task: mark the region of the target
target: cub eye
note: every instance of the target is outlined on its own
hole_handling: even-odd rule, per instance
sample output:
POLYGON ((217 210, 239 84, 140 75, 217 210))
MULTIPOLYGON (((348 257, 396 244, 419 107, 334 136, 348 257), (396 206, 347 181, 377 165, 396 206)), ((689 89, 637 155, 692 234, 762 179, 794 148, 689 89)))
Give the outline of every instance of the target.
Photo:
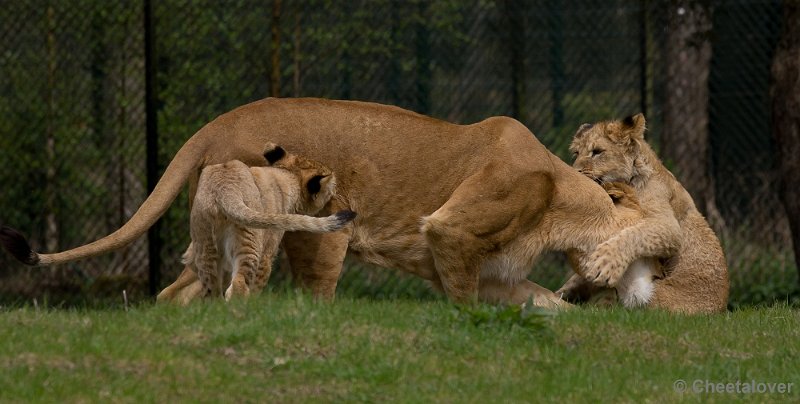
POLYGON ((602 154, 605 151, 601 149, 593 149, 590 154, 590 156, 594 156, 602 154))

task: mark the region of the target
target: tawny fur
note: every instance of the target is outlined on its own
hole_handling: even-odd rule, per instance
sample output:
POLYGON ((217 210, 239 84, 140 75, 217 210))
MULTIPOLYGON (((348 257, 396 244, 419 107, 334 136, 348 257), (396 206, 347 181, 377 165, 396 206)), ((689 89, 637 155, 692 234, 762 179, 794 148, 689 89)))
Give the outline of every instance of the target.
POLYGON ((192 267, 197 273, 203 287, 195 293, 219 296, 223 291, 223 285, 230 279, 229 285, 224 292, 225 299, 230 300, 232 296, 247 296, 253 291, 260 291, 268 281, 273 260, 285 231, 331 232, 339 230, 353 219, 352 212, 340 212, 335 215, 319 218, 305 215, 315 214, 327 204, 335 192, 335 178, 331 170, 316 162, 296 156, 287 156, 275 164, 285 168, 263 167, 249 167, 237 160, 205 167, 200 176, 190 219, 191 244, 184 255, 183 263, 192 267))
MULTIPOLYGON (((644 139, 645 119, 642 113, 621 121, 606 121, 580 127, 570 147, 576 157, 574 165, 583 175, 602 182, 622 181, 633 186, 645 216, 642 221, 600 245, 590 258, 584 276, 598 286, 614 286, 634 258, 643 256, 668 257, 663 262, 665 277, 654 282, 653 297, 648 306, 682 313, 712 313, 726 310, 729 291, 728 269, 720 242, 698 210, 687 191, 664 166, 644 139), (611 262, 606 265, 599 265, 602 261, 611 262), (672 249, 670 254, 662 253, 672 249)), ((576 282, 571 282, 570 287, 561 289, 567 296, 577 289, 576 282)))
MULTIPOLYGON (((592 291, 581 285, 587 282, 581 272, 583 268, 581 263, 586 260, 586 252, 573 250, 569 252, 570 262, 577 273, 558 293, 566 292, 571 299, 589 301, 603 305, 612 303, 609 298, 613 297, 614 301, 618 300, 625 308, 633 308, 646 306, 651 300, 653 295, 653 280, 663 277, 660 262, 654 257, 644 257, 636 259, 629 267, 616 284, 613 293, 603 294, 603 298, 597 300, 596 296, 600 296, 599 289, 592 291), (586 295, 579 298, 582 293, 586 295)), ((607 182, 602 184, 617 208, 619 216, 633 225, 643 218, 643 213, 634 189, 625 183, 617 182, 607 182)))
MULTIPOLYGON (((591 250, 624 229, 611 200, 601 187, 554 156, 517 120, 499 116, 469 125, 455 125, 395 107, 371 103, 314 99, 263 99, 225 113, 200 129, 177 153, 154 190, 131 219, 116 232, 92 243, 60 253, 36 255, 42 264, 54 264, 97 255, 126 245, 144 233, 164 212, 187 182, 193 199, 201 167, 237 159, 251 166, 266 165, 265 158, 258 152, 267 141, 275 142, 298 154, 323 163, 337 173, 337 195, 321 213, 347 208, 359 213, 353 225, 332 233, 289 232, 282 241, 296 280, 318 297, 332 300, 346 252, 377 265, 399 269, 425 278, 455 301, 481 300, 520 304, 532 297, 539 305, 564 305, 556 295, 526 279, 538 254, 547 250, 591 250)), ((196 275, 187 267, 177 280, 159 295, 159 300, 171 300, 196 286, 196 275)), ((607 256, 594 257, 602 268, 607 256)), ((605 249, 609 257, 619 256, 617 251, 605 249)), ((659 256, 652 252, 640 256, 659 256)))

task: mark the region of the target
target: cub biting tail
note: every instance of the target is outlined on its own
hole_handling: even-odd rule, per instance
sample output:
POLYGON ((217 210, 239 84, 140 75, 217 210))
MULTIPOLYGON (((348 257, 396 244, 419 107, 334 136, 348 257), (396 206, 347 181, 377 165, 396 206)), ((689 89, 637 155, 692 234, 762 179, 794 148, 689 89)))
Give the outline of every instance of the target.
POLYGON ((320 233, 339 230, 355 218, 355 212, 344 210, 326 217, 305 216, 319 212, 335 194, 336 180, 332 171, 320 163, 298 156, 287 156, 281 147, 270 146, 264 156, 274 167, 249 167, 238 160, 207 166, 201 173, 190 220, 191 243, 183 258, 183 262, 195 269, 203 287, 198 293, 205 296, 222 295, 224 279, 230 273, 230 282, 224 294, 227 301, 233 296, 246 296, 263 288, 269 277, 271 265, 285 231, 302 231, 320 233))

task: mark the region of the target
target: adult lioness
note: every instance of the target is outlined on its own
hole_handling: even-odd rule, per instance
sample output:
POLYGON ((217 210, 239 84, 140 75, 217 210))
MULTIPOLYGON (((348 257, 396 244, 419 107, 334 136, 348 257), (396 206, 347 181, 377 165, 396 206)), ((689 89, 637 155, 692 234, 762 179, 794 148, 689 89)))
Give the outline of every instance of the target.
MULTIPOLYGON (((29 254, 26 243, 6 228, 0 234, 5 245, 27 264, 52 264, 93 256, 126 245, 139 236, 160 217, 188 180, 193 198, 201 167, 236 159, 251 165, 265 165, 262 147, 268 140, 329 166, 338 176, 338 194, 322 214, 344 209, 359 212, 354 224, 338 232, 321 234, 287 233, 283 243, 293 271, 300 281, 318 297, 332 299, 347 249, 368 262, 410 272, 430 281, 454 301, 482 300, 522 303, 532 296, 537 305, 562 305, 557 295, 525 279, 535 259, 543 250, 567 250, 573 248, 589 251, 621 229, 613 204, 603 189, 550 153, 525 126, 511 118, 495 117, 470 125, 455 125, 391 106, 370 103, 316 99, 264 99, 223 114, 199 130, 180 148, 152 193, 127 223, 110 235, 87 245, 55 254, 29 254)), ((167 300, 195 281, 195 275, 186 270, 174 285, 162 293, 162 300, 167 300)))
POLYGON ((227 301, 234 296, 247 296, 252 291, 260 291, 268 281, 273 261, 285 230, 298 230, 321 233, 339 230, 355 217, 354 212, 344 211, 325 217, 305 216, 317 212, 327 204, 335 192, 336 180, 331 170, 317 162, 300 156, 289 155, 279 146, 268 144, 263 155, 273 167, 249 167, 237 160, 205 167, 201 172, 190 218, 191 243, 182 260, 193 268, 201 280, 203 295, 210 296, 223 294, 227 301), (227 274, 230 278, 228 289, 223 287, 227 274))
MULTIPOLYGON (((623 230, 619 235, 600 245, 595 253, 599 260, 611 259, 615 263, 602 269, 595 267, 585 274, 587 280, 601 286, 613 286, 625 272, 629 262, 623 254, 611 253, 619 250, 622 238, 660 241, 665 244, 679 242, 680 248, 672 255, 651 254, 655 256, 669 257, 663 261, 665 277, 654 282, 653 298, 648 306, 686 313, 708 313, 726 310, 729 289, 728 268, 720 242, 698 210, 687 191, 664 166, 644 139, 645 119, 642 113, 619 121, 609 121, 582 125, 575 135, 570 148, 576 156, 574 167, 587 176, 602 182, 621 181, 634 187, 646 217, 635 226, 623 230), (678 233, 663 230, 676 227, 680 228, 678 233), (675 240, 658 240, 671 234, 675 240)), ((559 291, 570 297, 582 289, 576 279, 572 279, 559 291)))

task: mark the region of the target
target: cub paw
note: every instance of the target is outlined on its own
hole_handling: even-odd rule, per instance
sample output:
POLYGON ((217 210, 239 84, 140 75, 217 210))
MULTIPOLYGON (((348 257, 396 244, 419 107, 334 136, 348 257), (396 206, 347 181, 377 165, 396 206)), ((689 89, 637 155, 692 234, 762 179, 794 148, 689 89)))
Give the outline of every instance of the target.
POLYGON ((603 248, 599 248, 591 254, 589 261, 586 266, 586 271, 583 277, 596 286, 605 287, 615 287, 621 278, 625 271, 625 263, 620 259, 615 257, 603 248))
POLYGON ((235 282, 239 279, 235 279, 231 284, 225 291, 224 296, 225 301, 231 301, 231 299, 238 297, 249 297, 250 293, 249 287, 243 281, 235 282))
POLYGON ((637 197, 635 189, 631 186, 622 182, 607 182, 602 184, 603 188, 611 198, 614 203, 629 207, 630 208, 639 209, 640 207, 639 201, 637 197))

